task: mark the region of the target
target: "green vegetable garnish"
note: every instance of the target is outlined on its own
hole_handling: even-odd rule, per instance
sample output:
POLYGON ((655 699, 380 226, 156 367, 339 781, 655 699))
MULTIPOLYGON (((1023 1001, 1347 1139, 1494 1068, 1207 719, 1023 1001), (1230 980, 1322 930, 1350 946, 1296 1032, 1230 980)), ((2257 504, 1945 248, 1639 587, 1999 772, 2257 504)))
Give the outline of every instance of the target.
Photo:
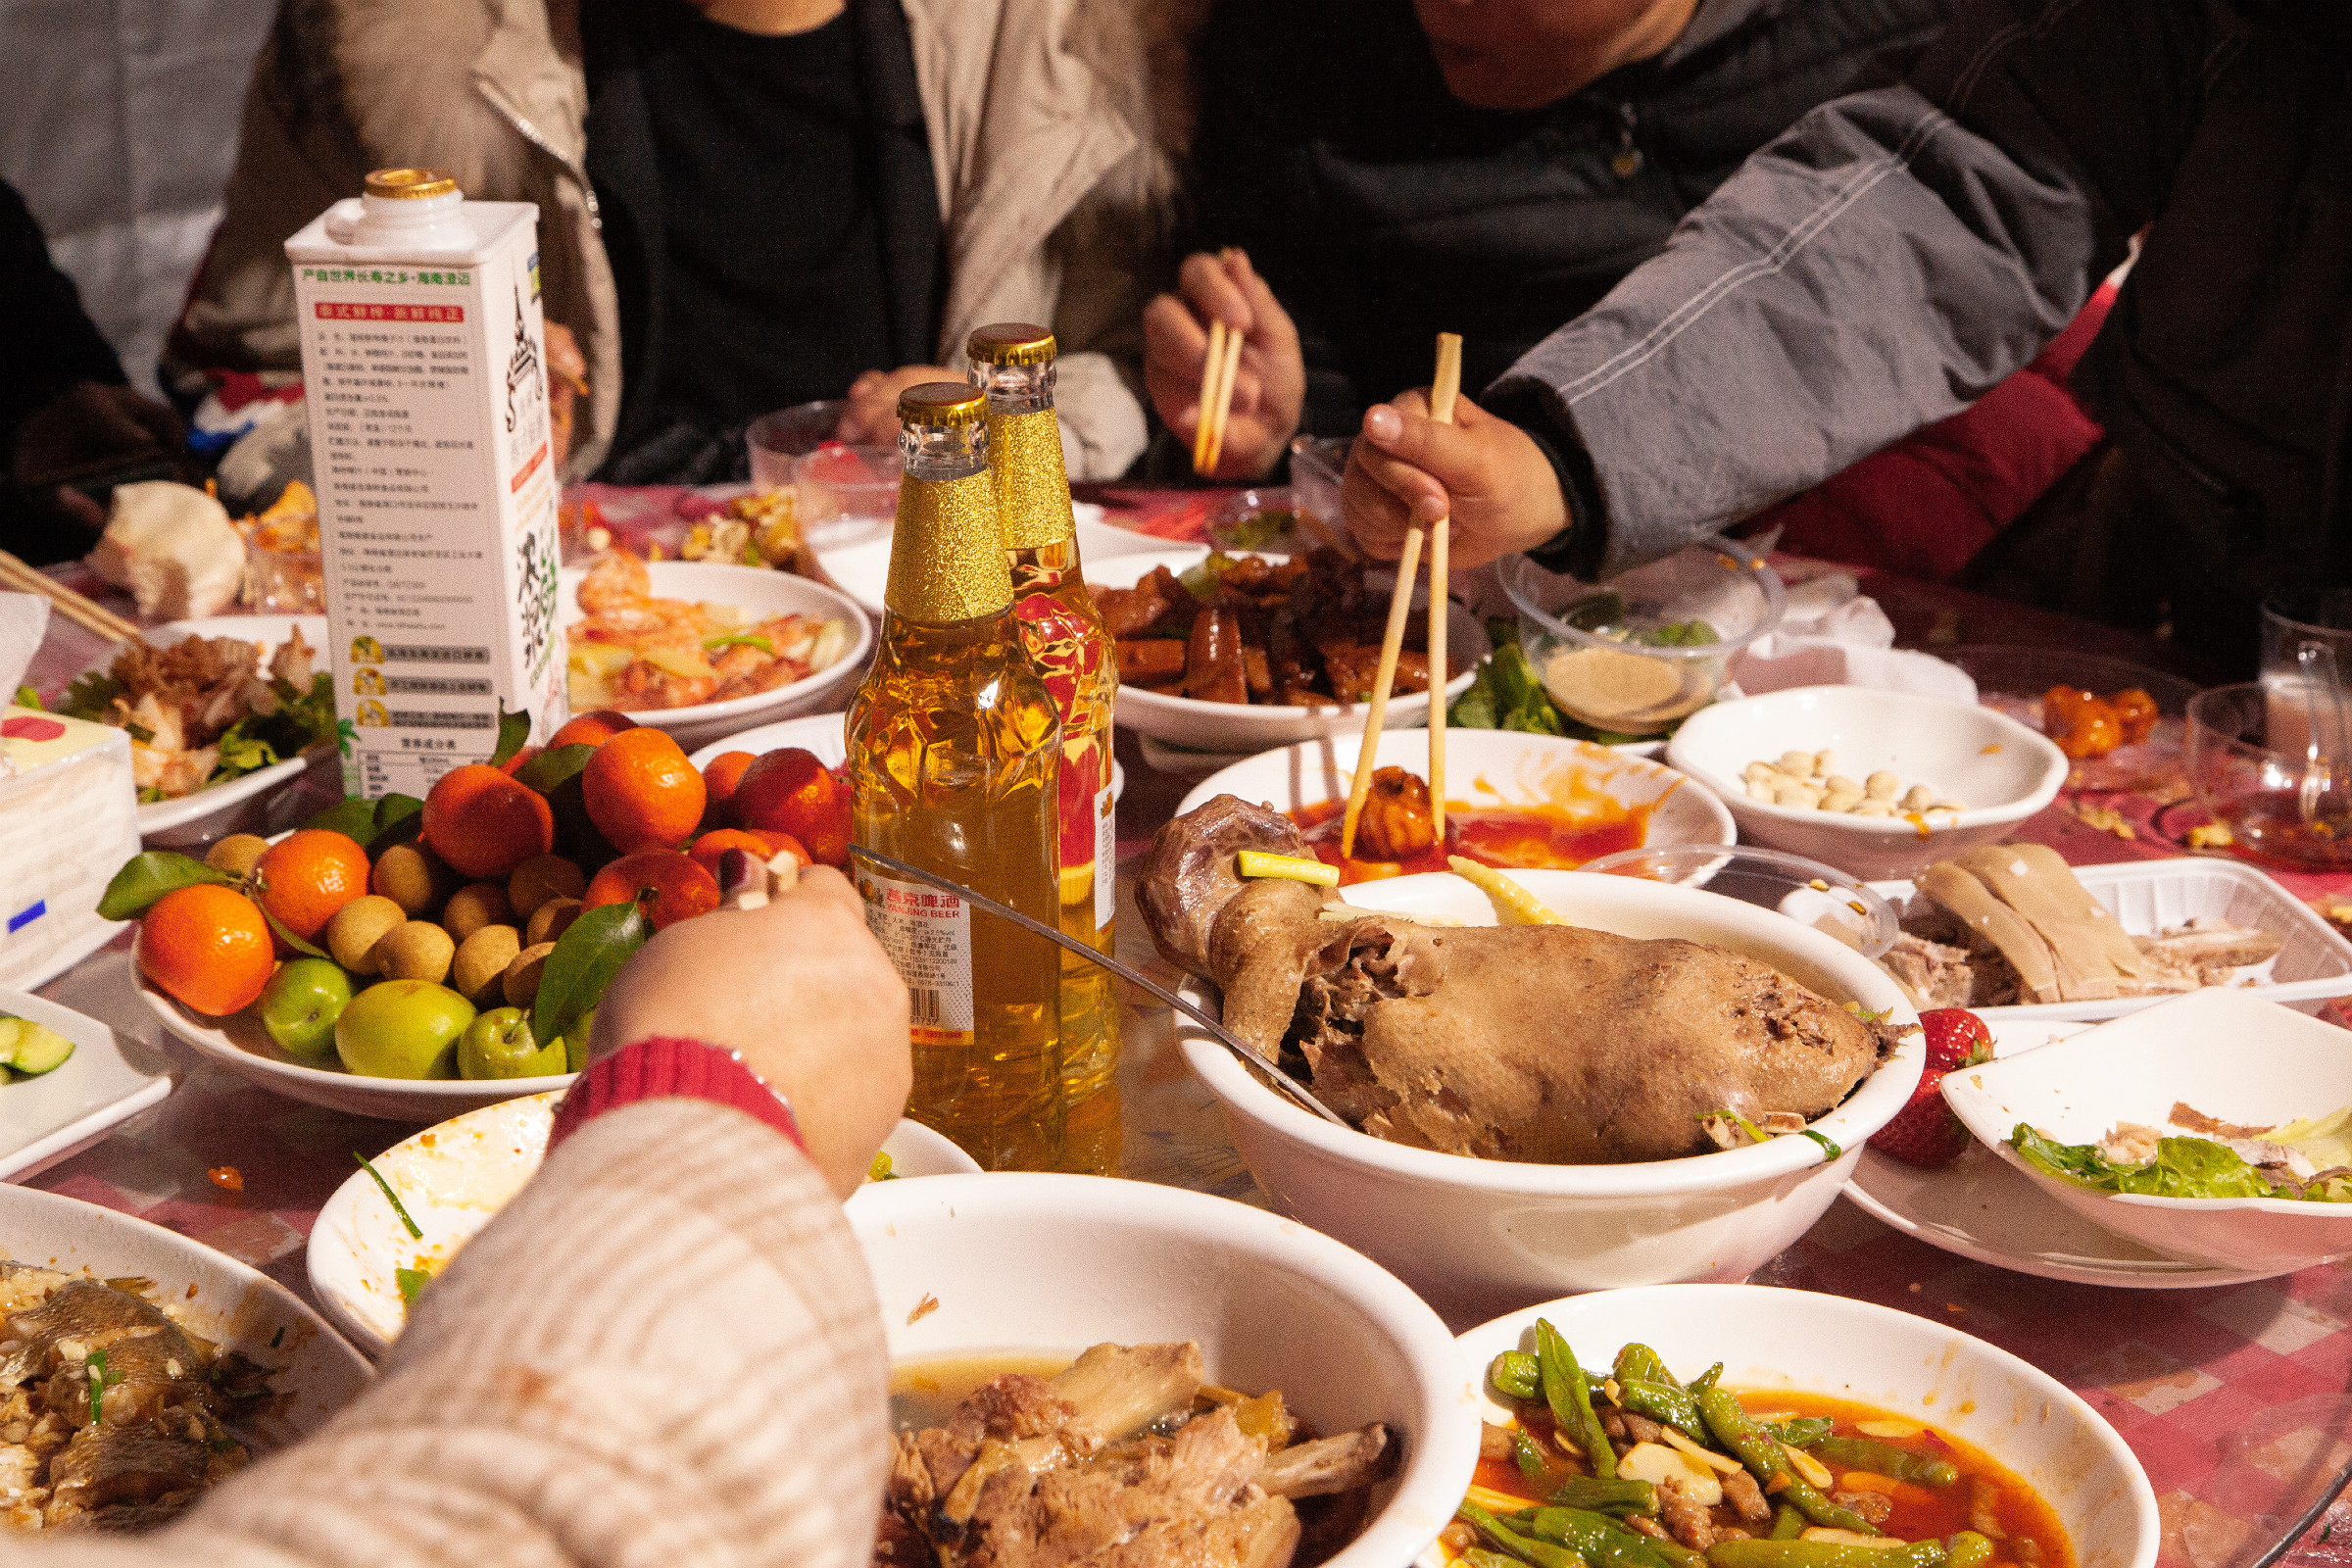
POLYGON ((892 1156, 884 1151, 877 1152, 869 1166, 866 1178, 868 1182, 899 1179, 893 1167, 892 1156))
POLYGON ((701 644, 705 652, 739 646, 753 647, 771 658, 775 656, 775 650, 770 639, 763 634, 750 633, 741 633, 709 637, 701 644))
POLYGON ((1842 1149, 1838 1143, 1816 1130, 1808 1127, 1797 1130, 1797 1135, 1807 1138, 1819 1145, 1824 1150, 1824 1163, 1831 1163, 1841 1157, 1842 1149))
POLYGON ((18 688, 14 701, 16 706, 35 710, 43 710, 43 706, 36 690, 29 685, 22 685, 18 688))
POLYGON ((102 1422, 102 1398, 105 1390, 122 1383, 125 1374, 118 1372, 109 1373, 106 1352, 102 1349, 95 1349, 89 1352, 85 1362, 85 1371, 90 1421, 94 1425, 102 1422))
POLYGON ((413 1306, 420 1293, 433 1277, 429 1270, 405 1267, 400 1267, 395 1270, 396 1285, 405 1306, 413 1306))
POLYGON ((354 1151, 354 1157, 360 1167, 369 1175, 382 1192, 412 1238, 420 1240, 423 1232, 407 1210, 392 1186, 368 1158, 354 1151))
POLYGON ((2299 1193, 2274 1185, 2232 1150, 2212 1140, 2185 1136, 2160 1138, 2156 1157, 2143 1165, 2120 1164, 2110 1159, 2096 1144, 2061 1145, 2020 1121, 2008 1142, 2034 1168, 2086 1189, 2111 1193, 2189 1199, 2278 1198, 2318 1201, 2352 1201, 2352 1182, 2341 1177, 2315 1184, 2299 1193))
POLYGON ((1237 549, 1251 550, 1262 548, 1288 536, 1296 528, 1296 515, 1291 510, 1267 510, 1249 514, 1222 530, 1227 542, 1237 549))
POLYGON ((1237 564, 1237 558, 1217 550, 1179 575, 1178 580, 1194 597, 1204 600, 1213 598, 1223 574, 1237 564))

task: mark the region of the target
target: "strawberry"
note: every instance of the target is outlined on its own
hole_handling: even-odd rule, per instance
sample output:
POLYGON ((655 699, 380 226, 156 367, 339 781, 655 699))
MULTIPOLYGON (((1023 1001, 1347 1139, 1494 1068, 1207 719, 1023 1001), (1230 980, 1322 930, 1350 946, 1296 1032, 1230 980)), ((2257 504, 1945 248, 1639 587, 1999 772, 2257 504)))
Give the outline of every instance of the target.
POLYGON ((1903 1109, 1868 1141, 1871 1147, 1904 1162, 1930 1169, 1952 1163, 1966 1150, 1971 1135, 1944 1102, 1939 1087, 1946 1074, 1992 1058, 1992 1042, 1988 1029, 1972 1011, 1945 1007, 1921 1014, 1927 1049, 1927 1064, 1918 1085, 1903 1109))

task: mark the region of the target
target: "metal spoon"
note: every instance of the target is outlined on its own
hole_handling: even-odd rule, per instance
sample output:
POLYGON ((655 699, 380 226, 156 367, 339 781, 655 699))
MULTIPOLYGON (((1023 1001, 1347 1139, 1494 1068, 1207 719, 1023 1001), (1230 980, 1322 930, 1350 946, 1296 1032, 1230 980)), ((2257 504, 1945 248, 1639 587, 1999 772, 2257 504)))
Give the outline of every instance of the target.
POLYGON ((1125 979, 1195 1021, 1247 1064, 1255 1068, 1279 1092, 1334 1125, 1352 1128, 1278 1065, 1226 1028, 1216 1017, 1126 964, 1054 928, 948 878, 864 847, 853 845, 850 853, 889 872, 952 893, 996 916, 1045 938, 1125 979))

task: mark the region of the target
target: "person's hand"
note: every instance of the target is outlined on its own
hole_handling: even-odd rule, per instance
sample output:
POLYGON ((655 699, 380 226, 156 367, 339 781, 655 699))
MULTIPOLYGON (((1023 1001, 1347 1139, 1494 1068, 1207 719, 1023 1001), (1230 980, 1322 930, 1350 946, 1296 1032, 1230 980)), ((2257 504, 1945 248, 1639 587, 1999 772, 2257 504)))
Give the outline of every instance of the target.
POLYGON ((43 476, 118 456, 131 456, 159 450, 175 454, 184 440, 184 428, 172 410, 126 387, 83 379, 29 414, 19 426, 10 460, 12 472, 21 480, 36 482, 43 476))
POLYGON ((1304 394, 1303 359, 1296 327, 1273 293, 1240 249, 1229 249, 1215 256, 1197 252, 1181 265, 1178 294, 1160 294, 1144 311, 1146 388, 1163 423, 1188 445, 1194 440, 1201 418, 1200 384, 1205 365, 1209 320, 1219 320, 1243 334, 1244 345, 1214 478, 1237 480, 1260 479, 1274 468, 1298 426, 1304 394))
POLYGON ((865 927, 862 904, 851 884, 835 869, 804 869, 796 886, 760 909, 718 909, 658 933, 613 976, 596 1012, 588 1054, 597 1059, 649 1037, 684 1037, 740 1053, 744 1063, 789 1102, 813 1162, 845 1200, 861 1185, 874 1155, 902 1114, 911 1083, 907 994, 884 952, 865 927))
POLYGON ((1429 416, 1427 389, 1417 389, 1365 412, 1362 439, 1354 442, 1343 482, 1342 507, 1346 523, 1360 548, 1374 560, 1397 560, 1409 526, 1425 527, 1450 515, 1449 562, 1458 569, 1544 545, 1570 520, 1551 462, 1524 431, 1463 398, 1456 399, 1451 425, 1438 422, 1429 416))
POLYGON ((578 399, 589 394, 588 366, 573 333, 564 324, 551 320, 544 322, 551 426, 551 455, 559 471, 567 457, 572 443, 578 399))
POLYGON ((832 439, 848 444, 894 444, 898 439, 897 404, 904 391, 931 382, 967 382, 968 376, 940 367, 917 365, 887 371, 876 369, 865 371, 853 382, 846 393, 848 406, 836 426, 832 439))

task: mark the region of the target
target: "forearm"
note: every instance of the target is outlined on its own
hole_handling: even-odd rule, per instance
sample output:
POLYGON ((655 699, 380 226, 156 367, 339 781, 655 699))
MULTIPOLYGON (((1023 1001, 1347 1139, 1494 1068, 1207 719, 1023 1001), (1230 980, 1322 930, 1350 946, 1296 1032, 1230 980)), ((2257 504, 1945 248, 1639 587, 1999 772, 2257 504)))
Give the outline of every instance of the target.
POLYGON ((1955 413, 2025 363, 2070 319, 2128 233, 2160 205, 2177 125, 2191 110, 2169 62, 2195 46, 2177 36, 2193 0, 2090 0, 2074 6, 1986 0, 1965 11, 1905 85, 1853 95, 1821 107, 1750 162, 1679 227, 1665 255, 1632 274, 1593 311, 1545 340, 1490 390, 1491 405, 1589 454, 1606 571, 1657 557, 1819 482, 1908 432, 1955 413))
POLYGON ((837 1201, 804 1154, 741 1111, 667 1098, 612 1110, 579 1127, 518 1198, 429 1289, 372 1389, 316 1438, 222 1486, 177 1526, 138 1544, 71 1544, 60 1555, 75 1564, 399 1564, 436 1562, 604 1566, 706 1563, 850 1566, 866 1561, 887 1464, 885 1355, 869 1282, 837 1201))

